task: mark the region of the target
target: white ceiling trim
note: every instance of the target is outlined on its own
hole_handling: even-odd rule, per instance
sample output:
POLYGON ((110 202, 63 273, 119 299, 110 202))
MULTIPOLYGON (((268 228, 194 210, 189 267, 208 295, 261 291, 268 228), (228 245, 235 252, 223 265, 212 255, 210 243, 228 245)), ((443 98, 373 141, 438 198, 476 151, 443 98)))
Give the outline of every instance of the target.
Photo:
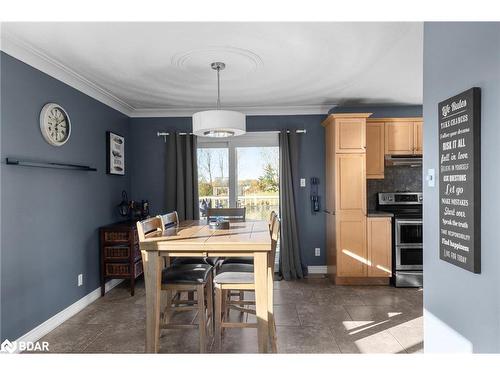
MULTIPOLYGON (((336 104, 324 104, 322 105, 285 106, 270 106, 248 107, 235 107, 223 106, 222 109, 227 110, 239 111, 248 115, 316 115, 327 114, 330 109, 336 106, 336 104)), ((149 109, 136 109, 131 113, 130 117, 190 117, 196 112, 215 108, 196 108, 173 108, 157 109, 153 108, 149 109)))
MULTIPOLYGON (((0 36, 0 50, 25 63, 97 100, 126 115, 133 118, 146 117, 187 117, 198 111, 207 110, 211 108, 198 108, 194 107, 188 108, 135 108, 123 100, 114 95, 94 82, 84 77, 67 66, 48 56, 36 48, 3 31, 0 36)), ((239 111, 249 115, 304 115, 327 114, 330 109, 336 105, 334 102, 330 104, 283 106, 232 107, 225 107, 223 109, 239 111)))
POLYGON ((0 49, 17 59, 70 86, 95 99, 128 116, 134 111, 134 108, 124 101, 104 89, 94 82, 87 79, 63 64, 55 60, 33 47, 2 31, 0 49))

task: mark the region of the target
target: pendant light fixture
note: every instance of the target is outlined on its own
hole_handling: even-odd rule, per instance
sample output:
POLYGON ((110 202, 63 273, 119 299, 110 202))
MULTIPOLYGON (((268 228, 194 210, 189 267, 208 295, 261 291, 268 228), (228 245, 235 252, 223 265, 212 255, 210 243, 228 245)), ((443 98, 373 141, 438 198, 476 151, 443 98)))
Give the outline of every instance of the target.
POLYGON ((246 132, 246 115, 238 111, 220 110, 220 71, 225 69, 225 64, 222 62, 215 62, 211 64, 211 68, 217 72, 217 105, 216 110, 210 110, 198 112, 193 115, 193 133, 198 136, 217 137, 226 137, 242 135, 246 132))

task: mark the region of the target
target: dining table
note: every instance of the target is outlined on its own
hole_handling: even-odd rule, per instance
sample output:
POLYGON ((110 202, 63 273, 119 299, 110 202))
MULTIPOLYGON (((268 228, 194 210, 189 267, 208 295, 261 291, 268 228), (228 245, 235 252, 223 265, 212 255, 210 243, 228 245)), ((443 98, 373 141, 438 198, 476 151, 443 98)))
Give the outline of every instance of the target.
POLYGON ((169 257, 252 257, 254 261, 255 300, 258 331, 258 351, 265 354, 268 350, 268 341, 271 334, 271 328, 274 323, 273 310, 273 272, 272 266, 274 261, 271 257, 271 238, 267 221, 259 220, 249 220, 238 222, 231 222, 229 229, 212 229, 206 220, 186 220, 180 222, 177 226, 153 233, 139 243, 142 256, 144 273, 146 296, 146 353, 155 353, 159 352, 161 275, 165 263, 163 259, 169 257))

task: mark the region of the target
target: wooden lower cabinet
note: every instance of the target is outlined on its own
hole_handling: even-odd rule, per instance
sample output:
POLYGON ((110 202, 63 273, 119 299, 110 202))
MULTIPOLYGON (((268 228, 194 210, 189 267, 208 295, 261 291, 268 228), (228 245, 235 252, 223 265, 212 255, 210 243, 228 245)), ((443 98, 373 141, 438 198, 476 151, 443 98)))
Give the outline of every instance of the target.
POLYGON ((391 217, 367 217, 367 252, 369 264, 368 267, 368 277, 390 277, 392 274, 392 234, 391 217))
POLYGON ((359 277, 366 276, 367 268, 366 226, 366 216, 361 213, 351 213, 347 214, 339 214, 336 219, 336 234, 337 256, 337 277, 359 277))

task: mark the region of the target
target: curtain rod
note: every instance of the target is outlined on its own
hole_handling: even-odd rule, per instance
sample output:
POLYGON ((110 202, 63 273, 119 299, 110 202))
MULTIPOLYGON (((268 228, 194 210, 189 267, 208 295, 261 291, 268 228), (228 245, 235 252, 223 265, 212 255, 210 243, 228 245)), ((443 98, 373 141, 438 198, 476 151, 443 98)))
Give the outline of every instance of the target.
MULTIPOLYGON (((157 132, 157 136, 159 137, 161 136, 165 137, 170 135, 174 133, 164 132, 157 132)), ((294 131, 299 134, 306 134, 308 130, 304 129, 298 129, 294 131)), ((262 131, 262 133, 275 133, 277 134, 281 132, 279 131, 262 131)), ((177 134, 182 135, 191 135, 194 133, 180 132, 177 134)), ((287 130, 287 133, 290 133, 290 130, 287 130)))

